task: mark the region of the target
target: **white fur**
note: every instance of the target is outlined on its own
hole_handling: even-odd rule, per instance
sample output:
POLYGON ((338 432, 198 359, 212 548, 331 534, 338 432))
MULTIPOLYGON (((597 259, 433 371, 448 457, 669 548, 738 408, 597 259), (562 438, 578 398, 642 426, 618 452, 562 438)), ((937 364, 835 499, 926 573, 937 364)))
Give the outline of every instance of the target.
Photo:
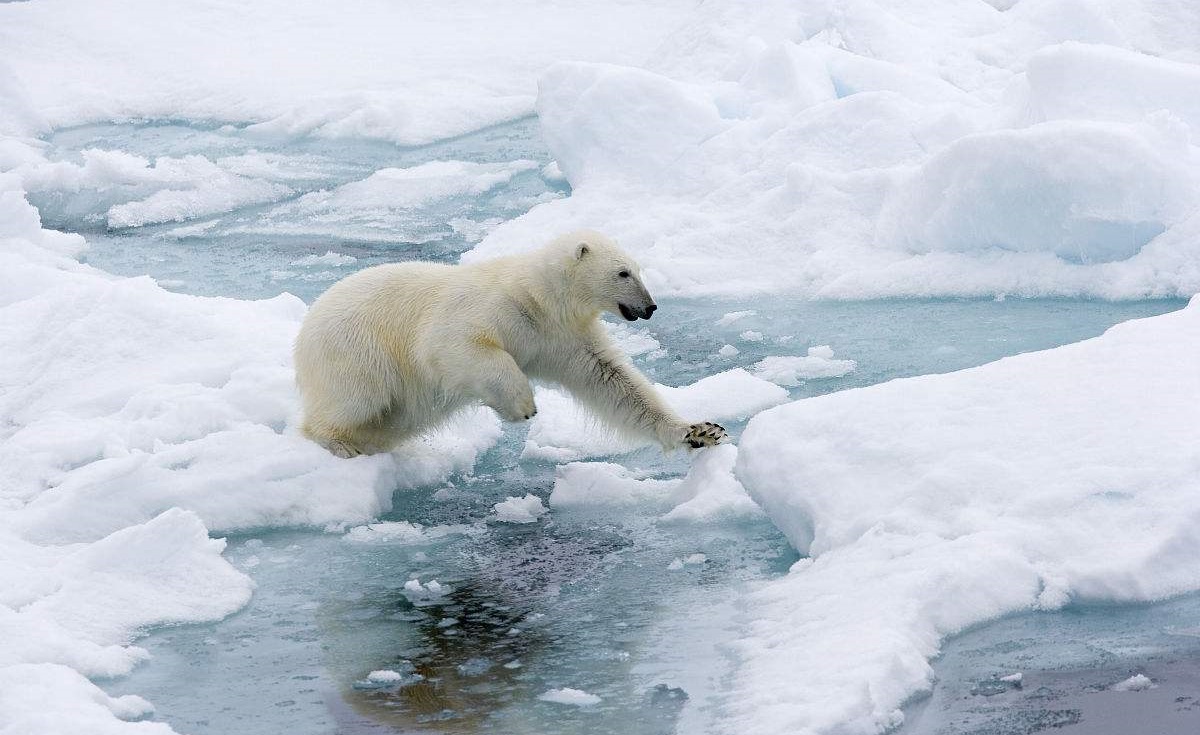
POLYGON ((459 407, 481 401, 509 422, 530 419, 536 412, 530 378, 560 384, 620 430, 658 441, 666 450, 683 445, 692 426, 674 413, 608 338, 598 319, 602 310, 619 314, 621 304, 638 314, 655 305, 640 280, 638 264, 600 233, 583 231, 561 237, 534 252, 470 265, 399 263, 367 268, 335 284, 314 303, 302 327, 295 348, 296 376, 304 403, 304 433, 342 457, 389 450, 402 440, 432 427, 459 407))

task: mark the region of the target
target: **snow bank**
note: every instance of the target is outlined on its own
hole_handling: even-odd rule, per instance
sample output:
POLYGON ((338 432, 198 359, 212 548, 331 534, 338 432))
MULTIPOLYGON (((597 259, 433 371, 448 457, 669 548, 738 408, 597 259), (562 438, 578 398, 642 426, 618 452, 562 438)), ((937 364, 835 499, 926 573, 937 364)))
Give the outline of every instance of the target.
POLYGON ((1200 155, 1194 135, 1200 122, 1200 9, 1195 4, 1107 0, 1095 3, 1024 0, 1011 8, 950 0, 904 0, 900 2, 807 0, 795 3, 706 3, 638 69, 574 62, 555 65, 541 78, 537 108, 547 143, 573 188, 571 198, 544 204, 492 231, 465 260, 528 248, 542 234, 585 224, 612 233, 641 260, 651 290, 670 295, 730 295, 782 291, 837 298, 949 295, 1088 295, 1112 298, 1192 294, 1200 289, 1200 244, 1177 233, 1200 208, 1200 155))
POLYGON ((798 550, 808 554, 785 578, 765 585, 745 601, 752 618, 739 648, 740 665, 727 714, 746 732, 877 732, 901 722, 900 704, 932 683, 929 661, 943 638, 978 622, 1018 610, 1058 608, 1074 600, 1129 601, 1158 599, 1200 588, 1200 491, 1196 471, 1196 448, 1200 442, 1200 301, 1199 297, 1180 312, 1118 325, 1096 339, 1040 353, 1025 354, 959 373, 913 378, 792 403, 758 414, 743 433, 736 476, 798 550))
POLYGON ((298 435, 292 425, 296 408, 289 351, 306 307, 291 295, 255 302, 186 296, 164 291, 147 278, 116 279, 70 258, 83 249, 82 239, 42 229, 14 174, 0 174, 0 455, 0 719, 12 732, 170 732, 166 725, 121 722, 145 715, 150 706, 135 697, 109 698, 83 678, 120 676, 148 656, 130 642, 149 625, 218 620, 246 604, 253 583, 221 558, 224 541, 209 539, 209 531, 281 525, 337 526, 370 519, 388 508, 394 488, 432 482, 469 465, 500 436, 499 421, 484 408, 464 413, 434 435, 407 445, 399 454, 340 461, 298 435))
MULTIPOLYGON (((619 435, 603 424, 590 410, 578 403, 566 392, 555 388, 537 387, 534 392, 539 411, 531 423, 522 457, 558 461, 565 461, 622 454, 651 444, 619 435)), ((672 408, 685 418, 712 421, 742 420, 759 411, 787 400, 787 390, 738 368, 706 377, 690 385, 681 387, 655 386, 660 394, 672 408)))
POLYGON ((46 2, 9 4, 0 8, 0 91, 2 132, 28 135, 88 121, 139 118, 180 118, 251 122, 264 134, 376 137, 411 145, 470 131, 532 111, 537 72, 560 59, 636 62, 677 20, 689 3, 588 2, 568 5, 532 0, 509 3, 501 15, 485 2, 440 3, 424 0, 399 6, 359 0, 333 7, 326 3, 277 0, 233 7, 216 0, 197 0, 169 7, 147 0, 122 0, 100 7, 78 0, 50 0, 46 2))

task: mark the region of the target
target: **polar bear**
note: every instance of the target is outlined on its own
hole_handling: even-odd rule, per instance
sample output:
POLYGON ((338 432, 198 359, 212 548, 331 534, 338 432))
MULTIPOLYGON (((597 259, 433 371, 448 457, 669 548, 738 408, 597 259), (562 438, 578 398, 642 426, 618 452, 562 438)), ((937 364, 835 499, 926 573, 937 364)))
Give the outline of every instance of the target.
POLYGON ((341 458, 388 451, 407 438, 434 427, 460 407, 481 401, 507 421, 525 421, 537 414, 530 379, 560 384, 620 432, 654 440, 667 450, 680 446, 698 447, 724 442, 726 430, 712 422, 693 423, 678 416, 656 393, 652 385, 611 342, 599 320, 601 312, 617 313, 627 320, 649 319, 658 307, 643 284, 637 263, 605 235, 581 230, 558 238, 543 249, 465 266, 414 262, 387 264, 364 269, 334 284, 311 305, 295 344, 296 379, 303 400, 303 433, 341 458))

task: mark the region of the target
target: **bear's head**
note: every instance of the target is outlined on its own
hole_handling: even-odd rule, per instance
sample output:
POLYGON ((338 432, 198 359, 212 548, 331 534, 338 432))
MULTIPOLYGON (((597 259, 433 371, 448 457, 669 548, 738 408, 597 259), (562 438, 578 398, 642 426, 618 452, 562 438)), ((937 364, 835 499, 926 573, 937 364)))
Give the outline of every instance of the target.
POLYGON ((657 306, 641 280, 640 268, 636 261, 617 246, 615 242, 597 232, 581 231, 560 239, 570 246, 570 290, 574 299, 580 300, 586 309, 618 314, 627 320, 650 319, 657 306))

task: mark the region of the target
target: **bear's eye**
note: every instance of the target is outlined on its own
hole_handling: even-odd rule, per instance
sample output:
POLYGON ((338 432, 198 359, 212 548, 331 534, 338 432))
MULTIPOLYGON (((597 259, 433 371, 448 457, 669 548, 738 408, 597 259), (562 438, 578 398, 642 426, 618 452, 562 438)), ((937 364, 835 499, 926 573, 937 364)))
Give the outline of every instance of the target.
POLYGON ((630 272, 627 270, 623 270, 618 273, 619 278, 626 278, 630 277, 630 272))

